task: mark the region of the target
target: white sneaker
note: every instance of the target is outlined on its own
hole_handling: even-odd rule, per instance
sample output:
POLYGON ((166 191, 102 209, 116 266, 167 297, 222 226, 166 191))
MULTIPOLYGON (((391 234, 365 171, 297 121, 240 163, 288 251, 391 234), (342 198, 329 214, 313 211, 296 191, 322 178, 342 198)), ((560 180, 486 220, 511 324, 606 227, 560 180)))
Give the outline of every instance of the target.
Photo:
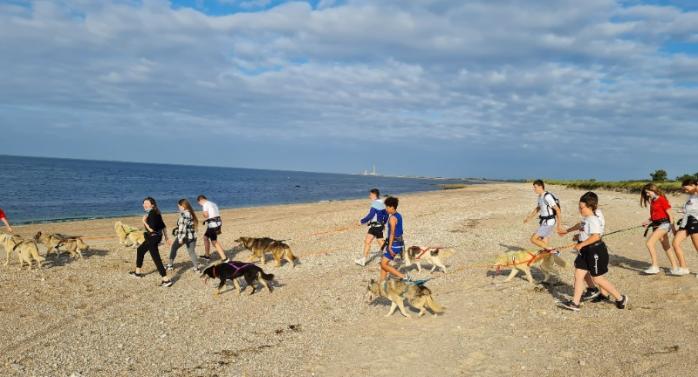
POLYGON ((366 261, 365 257, 362 257, 355 260, 355 263, 363 267, 366 263, 366 261))
POLYGON ((690 272, 688 268, 678 268, 674 271, 672 271, 672 274, 677 276, 681 276, 688 275, 690 272))
POLYGON ((660 269, 656 266, 650 266, 650 267, 642 272, 645 274, 652 275, 656 274, 660 272, 660 269))
POLYGON ((670 275, 679 276, 680 272, 680 269, 678 268, 673 268, 675 269, 670 269, 668 273, 670 275))

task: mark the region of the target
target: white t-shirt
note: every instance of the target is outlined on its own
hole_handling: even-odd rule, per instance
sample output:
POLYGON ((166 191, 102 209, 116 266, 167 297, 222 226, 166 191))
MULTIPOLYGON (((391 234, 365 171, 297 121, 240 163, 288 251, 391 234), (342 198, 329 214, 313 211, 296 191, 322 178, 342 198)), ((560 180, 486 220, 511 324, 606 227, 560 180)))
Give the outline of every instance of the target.
MULTIPOLYGON (((539 216, 543 217, 554 216, 554 212, 553 208, 558 205, 551 194, 546 192, 541 196, 539 196, 538 200, 539 216)), ((540 225, 555 225, 556 221, 553 217, 553 219, 545 220, 540 225)))
MULTIPOLYGON (((208 217, 207 219, 215 218, 220 216, 220 213, 218 207, 214 202, 208 201, 207 202, 203 204, 203 211, 208 213, 208 217)), ((220 226, 217 222, 211 221, 212 222, 208 222, 208 227, 211 228, 215 228, 219 226, 220 226)))
POLYGON ((683 209, 684 209, 685 214, 691 215, 695 217, 698 216, 698 195, 693 194, 689 196, 687 201, 684 205, 683 209))
POLYGON ((590 238, 594 234, 603 235, 603 230, 604 224, 599 216, 593 215, 584 218, 581 223, 582 227, 579 234, 579 241, 583 242, 590 238))
POLYGON ((603 212, 599 209, 598 208, 595 212, 596 217, 598 218, 601 224, 601 234, 602 236, 605 232, 605 218, 603 212))

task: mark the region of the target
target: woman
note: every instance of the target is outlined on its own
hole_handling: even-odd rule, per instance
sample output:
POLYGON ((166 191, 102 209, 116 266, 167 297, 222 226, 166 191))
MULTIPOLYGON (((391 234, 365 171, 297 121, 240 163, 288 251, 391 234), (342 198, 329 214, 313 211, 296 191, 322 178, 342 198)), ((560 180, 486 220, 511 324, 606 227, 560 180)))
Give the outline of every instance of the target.
POLYGON ((656 249, 655 246, 658 240, 661 242, 662 246, 666 253, 671 265, 670 273, 675 274, 679 271, 676 260, 670 251, 671 247, 668 234, 673 230, 673 218, 670 211, 671 206, 664 193, 653 183, 648 183, 643 188, 641 194, 641 206, 646 208, 649 204, 650 210, 650 216, 649 221, 644 222, 642 226, 646 227, 645 237, 650 229, 652 229, 652 233, 646 244, 651 260, 651 266, 643 272, 650 275, 657 274, 660 270, 658 266, 656 249))
POLYGON ((173 270, 174 261, 175 261, 178 249, 183 245, 186 245, 187 251, 193 264, 194 271, 199 273, 199 266, 197 257, 195 250, 197 239, 196 233, 198 224, 198 219, 190 203, 187 199, 180 199, 178 202, 178 208, 180 212, 180 216, 177 222, 177 227, 173 230, 174 241, 167 241, 171 247, 167 269, 169 271, 173 270))
POLYGON ((137 248, 136 269, 128 273, 139 278, 144 276, 141 272, 144 257, 146 252, 149 252, 162 278, 160 286, 169 287, 174 283, 166 276, 166 271, 160 257, 158 246, 163 237, 167 240, 166 228, 156 202, 152 197, 146 197, 143 202, 144 211, 148 214, 143 217, 143 223, 147 231, 144 234, 146 241, 137 248))
POLYGON ((698 180, 694 179, 687 179, 682 182, 682 190, 689 195, 688 199, 683 208, 683 218, 678 223, 679 228, 673 240, 673 247, 680 265, 679 272, 677 275, 685 275, 690 273, 686 263, 681 244, 686 238, 690 237, 697 252, 698 250, 698 180))

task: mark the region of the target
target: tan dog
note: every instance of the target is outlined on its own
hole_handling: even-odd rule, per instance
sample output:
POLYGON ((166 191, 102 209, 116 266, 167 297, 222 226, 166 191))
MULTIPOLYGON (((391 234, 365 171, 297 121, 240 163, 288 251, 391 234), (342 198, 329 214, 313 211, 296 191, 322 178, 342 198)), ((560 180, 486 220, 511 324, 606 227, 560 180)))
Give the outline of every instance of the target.
POLYGON ((291 267, 295 267, 295 261, 297 259, 292 252, 290 247, 282 241, 275 240, 267 237, 260 238, 246 237, 240 237, 234 241, 253 252, 249 262, 259 261, 264 265, 266 262, 266 253, 271 252, 275 262, 275 267, 281 267, 281 259, 286 259, 291 267))
POLYGON ((46 246, 47 250, 47 255, 53 251, 56 255, 60 255, 60 246, 64 247, 66 251, 68 251, 71 256, 76 257, 76 256, 82 258, 82 252, 86 251, 90 248, 82 239, 81 237, 72 237, 59 234, 46 234, 39 231, 34 237, 34 240, 46 246))
POLYGON ((121 244, 128 247, 137 247, 145 242, 145 238, 144 231, 141 229, 135 228, 121 222, 122 221, 118 221, 114 224, 114 228, 117 235, 121 244))
POLYGON ((432 265, 430 272, 434 272, 438 266, 446 274, 446 268, 442 261, 442 258, 446 258, 451 256, 455 253, 452 249, 448 248, 433 247, 411 246, 404 252, 404 266, 409 268, 412 264, 416 264, 419 272, 421 272, 421 262, 425 262, 432 265))
POLYGON ((33 240, 25 240, 16 235, 2 234, 0 236, 0 241, 3 245, 7 254, 7 259, 5 266, 9 265, 10 255, 12 252, 16 252, 20 263, 20 268, 21 270, 26 262, 29 266, 29 269, 32 269, 32 262, 36 260, 38 268, 41 268, 41 264, 46 259, 39 255, 38 246, 33 240))
POLYGON ((406 311, 404 305, 405 298, 411 306, 419 310, 418 316, 421 317, 426 313, 427 308, 431 310, 432 314, 436 315, 444 312, 445 308, 434 301, 432 297, 432 291, 423 285, 411 285, 401 281, 389 280, 382 284, 372 279, 368 285, 367 289, 369 297, 369 303, 378 297, 384 297, 391 301, 391 307, 386 317, 391 316, 398 307, 402 315, 409 318, 410 316, 406 311))
POLYGON ((566 268, 568 263, 556 254, 543 251, 544 252, 524 251, 516 251, 508 252, 497 257, 494 265, 498 270, 501 268, 511 268, 511 272, 504 282, 509 282, 517 275, 519 271, 523 271, 526 275, 528 282, 533 284, 533 278, 531 274, 531 267, 538 267, 544 275, 543 282, 547 282, 551 273, 555 273, 554 265, 566 268))

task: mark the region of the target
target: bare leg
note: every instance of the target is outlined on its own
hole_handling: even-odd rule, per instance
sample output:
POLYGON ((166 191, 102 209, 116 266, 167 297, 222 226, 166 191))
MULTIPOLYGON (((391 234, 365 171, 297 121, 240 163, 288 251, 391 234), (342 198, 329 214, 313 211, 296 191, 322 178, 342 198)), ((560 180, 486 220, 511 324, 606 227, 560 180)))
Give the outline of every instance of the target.
POLYGON ((598 277, 593 277, 594 282, 603 290, 601 291, 605 291, 609 293, 617 300, 621 300, 621 295, 616 289, 605 277, 601 276, 596 276, 598 277))
POLYGON ((205 256, 210 256, 210 249, 211 245, 210 241, 208 237, 204 236, 204 242, 205 252, 205 256))
MULTIPOLYGON (((646 241, 646 246, 649 252, 651 260, 651 266, 658 267, 657 255, 656 250, 656 243, 661 240, 664 246, 664 239, 667 234, 666 230, 658 228, 651 234, 650 238, 646 241)), ((673 260, 672 262, 672 268, 674 265, 673 260)), ((668 238, 667 241, 668 244, 668 238)))
POLYGON ((364 244, 363 255, 367 260, 370 252, 371 244, 375 238, 372 234, 367 234, 364 241, 364 244))
POLYGON ((679 230, 675 235, 672 243, 676 257, 681 268, 688 268, 682 248, 681 243, 687 238, 687 234, 685 230, 679 230))
POLYGON ((575 269, 574 278, 575 276, 574 285, 574 289, 573 302, 577 305, 579 305, 581 301, 581 297, 585 289, 584 282, 587 275, 589 271, 579 269, 575 269))
POLYGON ((530 242, 539 247, 543 249, 548 248, 548 246, 549 238, 542 238, 538 236, 538 235, 534 233, 530 238, 530 242))
POLYGON ((405 278, 405 275, 401 273, 396 269, 389 264, 389 260, 387 258, 383 257, 380 264, 381 270, 381 277, 380 282, 384 281, 386 276, 388 273, 401 279, 405 278))
POLYGON ((222 261, 225 261, 227 258, 222 247, 220 243, 221 242, 217 240, 215 241, 211 241, 211 242, 215 248, 219 255, 222 261))
POLYGON ((673 270, 677 269, 677 262, 675 256, 670 252, 671 248, 671 245, 669 241, 669 237, 667 232, 665 230, 664 235, 660 240, 663 248, 664 249, 668 259, 669 259, 671 265, 671 269, 673 270))

